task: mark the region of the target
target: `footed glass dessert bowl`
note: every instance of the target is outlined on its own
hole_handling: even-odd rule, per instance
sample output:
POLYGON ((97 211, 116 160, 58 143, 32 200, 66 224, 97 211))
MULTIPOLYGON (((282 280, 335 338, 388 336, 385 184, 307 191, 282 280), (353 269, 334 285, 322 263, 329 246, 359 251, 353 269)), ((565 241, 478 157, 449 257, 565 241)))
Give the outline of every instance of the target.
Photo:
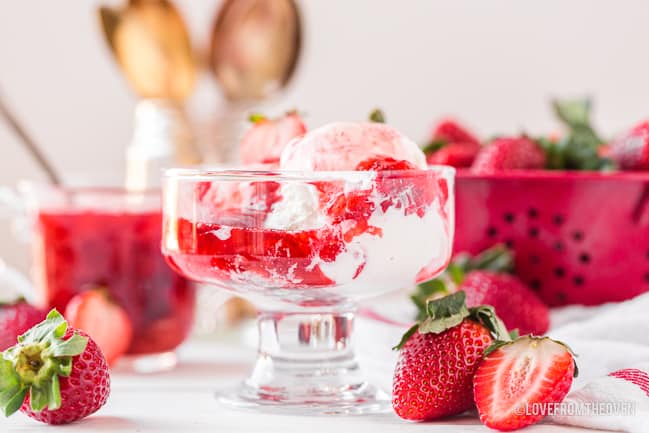
POLYGON ((258 307, 259 352, 253 371, 240 387, 219 394, 219 400, 237 407, 301 414, 361 414, 389 410, 390 402, 386 395, 365 381, 355 357, 353 346, 354 312, 358 300, 406 287, 436 277, 450 260, 454 221, 453 192, 454 171, 451 167, 432 166, 425 169, 346 171, 324 171, 312 172, 174 169, 166 171, 163 188, 163 253, 173 268, 184 277, 213 285, 248 299, 258 307))

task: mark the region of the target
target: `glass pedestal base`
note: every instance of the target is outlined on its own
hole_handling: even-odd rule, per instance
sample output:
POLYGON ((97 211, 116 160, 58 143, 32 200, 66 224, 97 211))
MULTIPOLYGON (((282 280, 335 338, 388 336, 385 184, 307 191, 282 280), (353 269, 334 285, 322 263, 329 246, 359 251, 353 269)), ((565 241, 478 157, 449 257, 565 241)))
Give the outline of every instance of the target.
POLYGON ((217 400, 228 407, 294 415, 323 415, 327 414, 356 415, 387 412, 391 410, 391 402, 386 394, 365 381, 354 355, 352 341, 353 313, 324 313, 316 314, 294 313, 261 313, 258 318, 259 340, 259 356, 249 378, 240 387, 217 394, 217 400))
POLYGON ((270 394, 264 390, 251 386, 246 381, 239 387, 221 392, 217 392, 216 397, 219 403, 229 408, 241 410, 251 410, 263 412, 290 415, 358 415, 382 413, 387 413, 391 411, 391 402, 387 394, 366 383, 356 390, 346 390, 340 393, 312 394, 303 395, 297 394, 286 394, 281 396, 270 394))

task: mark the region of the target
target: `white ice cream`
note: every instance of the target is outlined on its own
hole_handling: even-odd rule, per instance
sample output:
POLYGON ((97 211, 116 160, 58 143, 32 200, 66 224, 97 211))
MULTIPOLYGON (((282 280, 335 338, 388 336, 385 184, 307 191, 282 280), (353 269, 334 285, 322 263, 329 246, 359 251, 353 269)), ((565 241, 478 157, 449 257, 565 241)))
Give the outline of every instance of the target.
MULTIPOLYGON (((426 267, 443 266, 449 255, 451 228, 446 226, 437 201, 428 206, 423 218, 415 213, 406 215, 403 209, 412 203, 411 191, 406 189, 397 197, 391 197, 401 202, 401 209, 393 205, 384 212, 379 205, 383 197, 374 196, 377 204, 368 224, 382 229, 382 236, 366 233, 356 236, 336 258, 334 262, 326 262, 318 258, 314 259, 313 266, 318 266, 322 272, 338 286, 336 290, 353 292, 358 297, 364 289, 370 293, 391 290, 415 282, 415 276, 426 267)), ((382 155, 409 162, 421 169, 426 167, 425 156, 416 144, 394 129, 386 125, 373 123, 335 123, 312 131, 288 144, 281 156, 280 169, 309 171, 332 170, 354 170, 359 163, 373 156, 382 155)), ((282 184, 280 192, 282 198, 274 204, 265 221, 265 228, 295 231, 316 229, 328 224, 328 218, 320 207, 319 191, 312 185, 296 182, 282 184)), ((345 184, 345 194, 350 189, 370 190, 373 184, 373 177, 368 177, 366 182, 345 184)))
POLYGON ((435 262, 442 266, 448 256, 449 234, 435 201, 421 218, 416 214, 405 215, 402 209, 390 207, 385 213, 378 207, 369 220, 369 225, 382 228, 382 237, 366 233, 356 237, 347 246, 347 251, 340 253, 334 262, 319 262, 320 268, 326 276, 340 285, 339 290, 352 290, 358 295, 358 290, 366 289, 374 293, 379 290, 390 290, 406 284, 413 284, 415 276, 425 267, 435 262), (358 268, 364 261, 364 266, 358 276, 354 278, 358 268))
POLYGON ((299 230, 309 230, 321 227, 326 223, 326 219, 319 205, 319 194, 315 186, 308 184, 291 182, 282 184, 280 188, 281 199, 273 205, 265 221, 265 228, 294 231, 299 230))
POLYGON ((371 157, 380 155, 390 157, 399 160, 407 160, 418 168, 426 168, 426 157, 417 144, 394 128, 381 123, 347 123, 339 122, 327 125, 309 132, 302 137, 293 140, 287 144, 280 157, 280 168, 287 170, 320 171, 344 171, 355 170, 359 163, 371 157))

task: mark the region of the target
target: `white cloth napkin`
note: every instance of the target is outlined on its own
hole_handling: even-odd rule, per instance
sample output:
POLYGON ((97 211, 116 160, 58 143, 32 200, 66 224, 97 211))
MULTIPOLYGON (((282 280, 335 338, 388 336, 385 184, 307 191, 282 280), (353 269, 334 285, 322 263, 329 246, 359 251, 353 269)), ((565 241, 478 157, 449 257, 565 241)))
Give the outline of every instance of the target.
MULTIPOLYGON (((626 302, 607 304, 595 307, 573 306, 555 309, 551 313, 551 329, 549 335, 568 344, 578 356, 579 375, 573 383, 571 391, 562 405, 553 409, 554 413, 545 420, 556 423, 633 433, 649 433, 649 292, 626 302)), ((358 350, 359 360, 371 379, 389 393, 391 387, 391 377, 398 354, 389 349, 397 343, 409 325, 415 313, 407 297, 401 293, 373 303, 360 312, 357 326, 358 350)))

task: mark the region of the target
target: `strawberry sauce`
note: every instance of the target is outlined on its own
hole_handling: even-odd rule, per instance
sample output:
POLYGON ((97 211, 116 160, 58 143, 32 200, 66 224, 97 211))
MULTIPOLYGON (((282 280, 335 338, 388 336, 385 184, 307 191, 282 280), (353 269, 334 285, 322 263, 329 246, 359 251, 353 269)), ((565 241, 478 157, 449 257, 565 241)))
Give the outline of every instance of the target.
POLYGON ((195 294, 193 285, 170 269, 160 252, 161 232, 161 213, 157 211, 133 213, 108 213, 87 210, 71 211, 42 211, 37 215, 37 233, 39 238, 35 244, 35 270, 38 277, 37 284, 48 307, 64 312, 68 302, 75 294, 95 288, 105 288, 114 300, 124 308, 133 324, 134 334, 128 353, 135 354, 157 353, 172 350, 186 338, 192 324, 195 294))
MULTIPOLYGON (((165 231, 167 239, 173 239, 173 247, 165 249, 168 261, 179 273, 200 281, 209 281, 241 290, 288 289, 306 289, 330 288, 350 283, 362 274, 365 268, 367 251, 360 244, 360 236, 379 239, 383 237, 383 228, 372 224, 373 216, 385 214, 388 209, 395 209, 405 217, 423 218, 427 212, 444 212, 449 193, 447 181, 431 172, 422 171, 401 176, 385 175, 379 171, 370 187, 346 190, 341 182, 314 182, 310 184, 317 190, 319 207, 327 222, 316 228, 289 230, 264 227, 264 218, 274 203, 282 199, 276 188, 273 201, 267 204, 266 211, 252 218, 243 207, 240 211, 214 206, 219 201, 212 198, 199 204, 212 210, 210 222, 194 221, 190 218, 179 218, 167 221, 165 231), (340 260, 348 261, 347 272, 343 280, 335 281, 327 269, 340 260), (433 211, 430 206, 437 200, 437 205, 433 211)), ((402 170, 410 167, 392 167, 400 161, 369 161, 367 169, 380 170, 377 164, 402 170)), ((439 263, 433 269, 421 268, 421 278, 438 271, 439 263)))

